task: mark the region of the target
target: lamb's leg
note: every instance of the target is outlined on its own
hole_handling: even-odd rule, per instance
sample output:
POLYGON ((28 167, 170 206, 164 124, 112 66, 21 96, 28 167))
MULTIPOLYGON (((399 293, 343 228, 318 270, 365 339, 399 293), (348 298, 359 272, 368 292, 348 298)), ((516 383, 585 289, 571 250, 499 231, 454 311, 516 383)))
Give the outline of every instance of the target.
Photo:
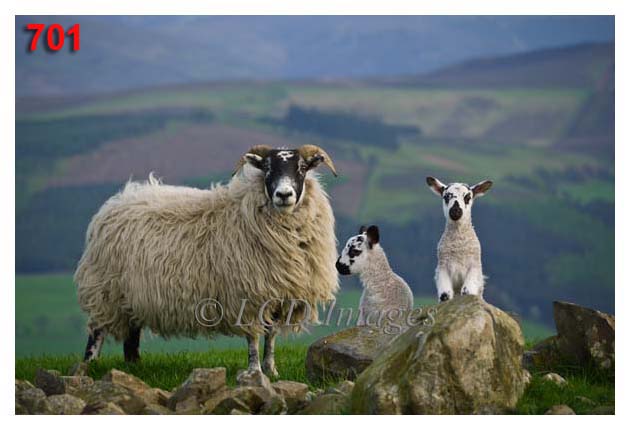
POLYGON ((125 362, 136 362, 140 360, 139 347, 140 343, 141 329, 132 325, 130 328, 128 337, 125 340, 123 345, 125 362))
POLYGON ((279 375, 275 365, 275 358, 274 354, 275 340, 278 333, 276 326, 270 326, 265 334, 265 339, 263 361, 262 367, 263 371, 267 376, 272 377, 278 377, 279 375))
POLYGON ((251 336, 247 336, 248 346, 248 372, 261 372, 261 368, 259 354, 259 335, 253 335, 251 336))
POLYGON ((477 295, 481 297, 483 293, 484 282, 484 278, 482 272, 480 268, 471 268, 468 272, 465 278, 461 292, 462 295, 477 295))
POLYGON ((105 339, 105 331, 101 328, 97 327, 93 325, 88 325, 88 339, 85 351, 84 357, 84 361, 87 362, 97 359, 99 357, 102 346, 105 339))
POLYGON ((438 296, 439 301, 442 302, 449 300, 453 297, 453 289, 452 282, 448 273, 445 269, 441 268, 437 268, 435 278, 438 296))

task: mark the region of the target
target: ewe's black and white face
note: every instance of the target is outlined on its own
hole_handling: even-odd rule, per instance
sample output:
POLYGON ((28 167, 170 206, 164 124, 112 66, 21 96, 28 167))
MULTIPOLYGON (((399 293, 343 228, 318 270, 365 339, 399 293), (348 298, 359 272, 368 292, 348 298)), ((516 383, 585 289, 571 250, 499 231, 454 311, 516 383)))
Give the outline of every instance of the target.
POLYGON ((336 263, 336 267, 339 273, 343 275, 358 274, 362 272, 367 267, 368 263, 369 254, 372 250, 375 244, 379 243, 379 231, 377 226, 370 226, 367 230, 363 225, 360 229, 359 234, 350 238, 343 249, 336 263))
POLYGON ((320 155, 316 155, 307 160, 302 157, 298 150, 280 149, 272 149, 264 158, 251 152, 245 155, 246 160, 255 167, 261 170, 264 174, 265 191, 267 196, 272 203, 274 208, 281 212, 292 212, 297 204, 299 203, 304 191, 304 182, 308 171, 321 163, 325 159, 320 155))
POLYGON ((446 219, 452 222, 466 221, 470 219, 472 206, 474 199, 483 195, 491 188, 492 182, 488 180, 479 183, 471 187, 464 183, 453 183, 446 185, 441 182, 437 179, 432 177, 427 177, 426 182, 433 192, 442 198, 442 202, 443 212, 446 219))

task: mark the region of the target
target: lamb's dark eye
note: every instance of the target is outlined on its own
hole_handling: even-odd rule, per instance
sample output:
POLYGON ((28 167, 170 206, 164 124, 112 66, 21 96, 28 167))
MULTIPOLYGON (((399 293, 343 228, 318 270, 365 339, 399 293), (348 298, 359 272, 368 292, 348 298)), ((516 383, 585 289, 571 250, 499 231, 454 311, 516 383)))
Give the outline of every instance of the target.
POLYGON ((443 198, 444 198, 445 203, 448 204, 452 196, 450 193, 446 193, 448 194, 445 194, 443 198))
POLYGON ((467 194, 466 196, 465 194, 464 201, 467 206, 468 205, 471 199, 471 194, 467 194))
POLYGON ((352 249, 350 249, 348 253, 349 257, 353 258, 358 256, 363 252, 359 250, 355 250, 353 247, 352 249))

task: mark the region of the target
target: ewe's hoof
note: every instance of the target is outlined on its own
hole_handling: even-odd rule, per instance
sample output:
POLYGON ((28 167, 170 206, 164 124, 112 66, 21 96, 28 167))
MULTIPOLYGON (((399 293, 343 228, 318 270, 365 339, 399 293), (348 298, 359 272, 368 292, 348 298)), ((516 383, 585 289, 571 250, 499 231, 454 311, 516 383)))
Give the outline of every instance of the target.
POLYGON ((275 366, 269 366, 271 367, 263 366, 263 373, 269 377, 270 378, 275 378, 279 377, 279 373, 276 368, 275 366))

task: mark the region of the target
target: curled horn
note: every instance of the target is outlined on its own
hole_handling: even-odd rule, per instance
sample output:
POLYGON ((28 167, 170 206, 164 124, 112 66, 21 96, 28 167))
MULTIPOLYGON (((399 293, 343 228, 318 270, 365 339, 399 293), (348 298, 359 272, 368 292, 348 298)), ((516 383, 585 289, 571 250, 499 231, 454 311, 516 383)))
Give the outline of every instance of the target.
POLYGON ((259 156, 265 158, 272 149, 270 146, 264 145, 255 145, 248 150, 239 160, 233 172, 232 171, 232 176, 234 176, 247 162, 245 155, 248 154, 254 154, 259 156))
POLYGON ((334 176, 338 176, 332 160, 328 154, 324 150, 317 146, 308 144, 300 147, 298 150, 299 153, 304 160, 308 160, 315 156, 319 156, 323 162, 332 172, 334 176))

